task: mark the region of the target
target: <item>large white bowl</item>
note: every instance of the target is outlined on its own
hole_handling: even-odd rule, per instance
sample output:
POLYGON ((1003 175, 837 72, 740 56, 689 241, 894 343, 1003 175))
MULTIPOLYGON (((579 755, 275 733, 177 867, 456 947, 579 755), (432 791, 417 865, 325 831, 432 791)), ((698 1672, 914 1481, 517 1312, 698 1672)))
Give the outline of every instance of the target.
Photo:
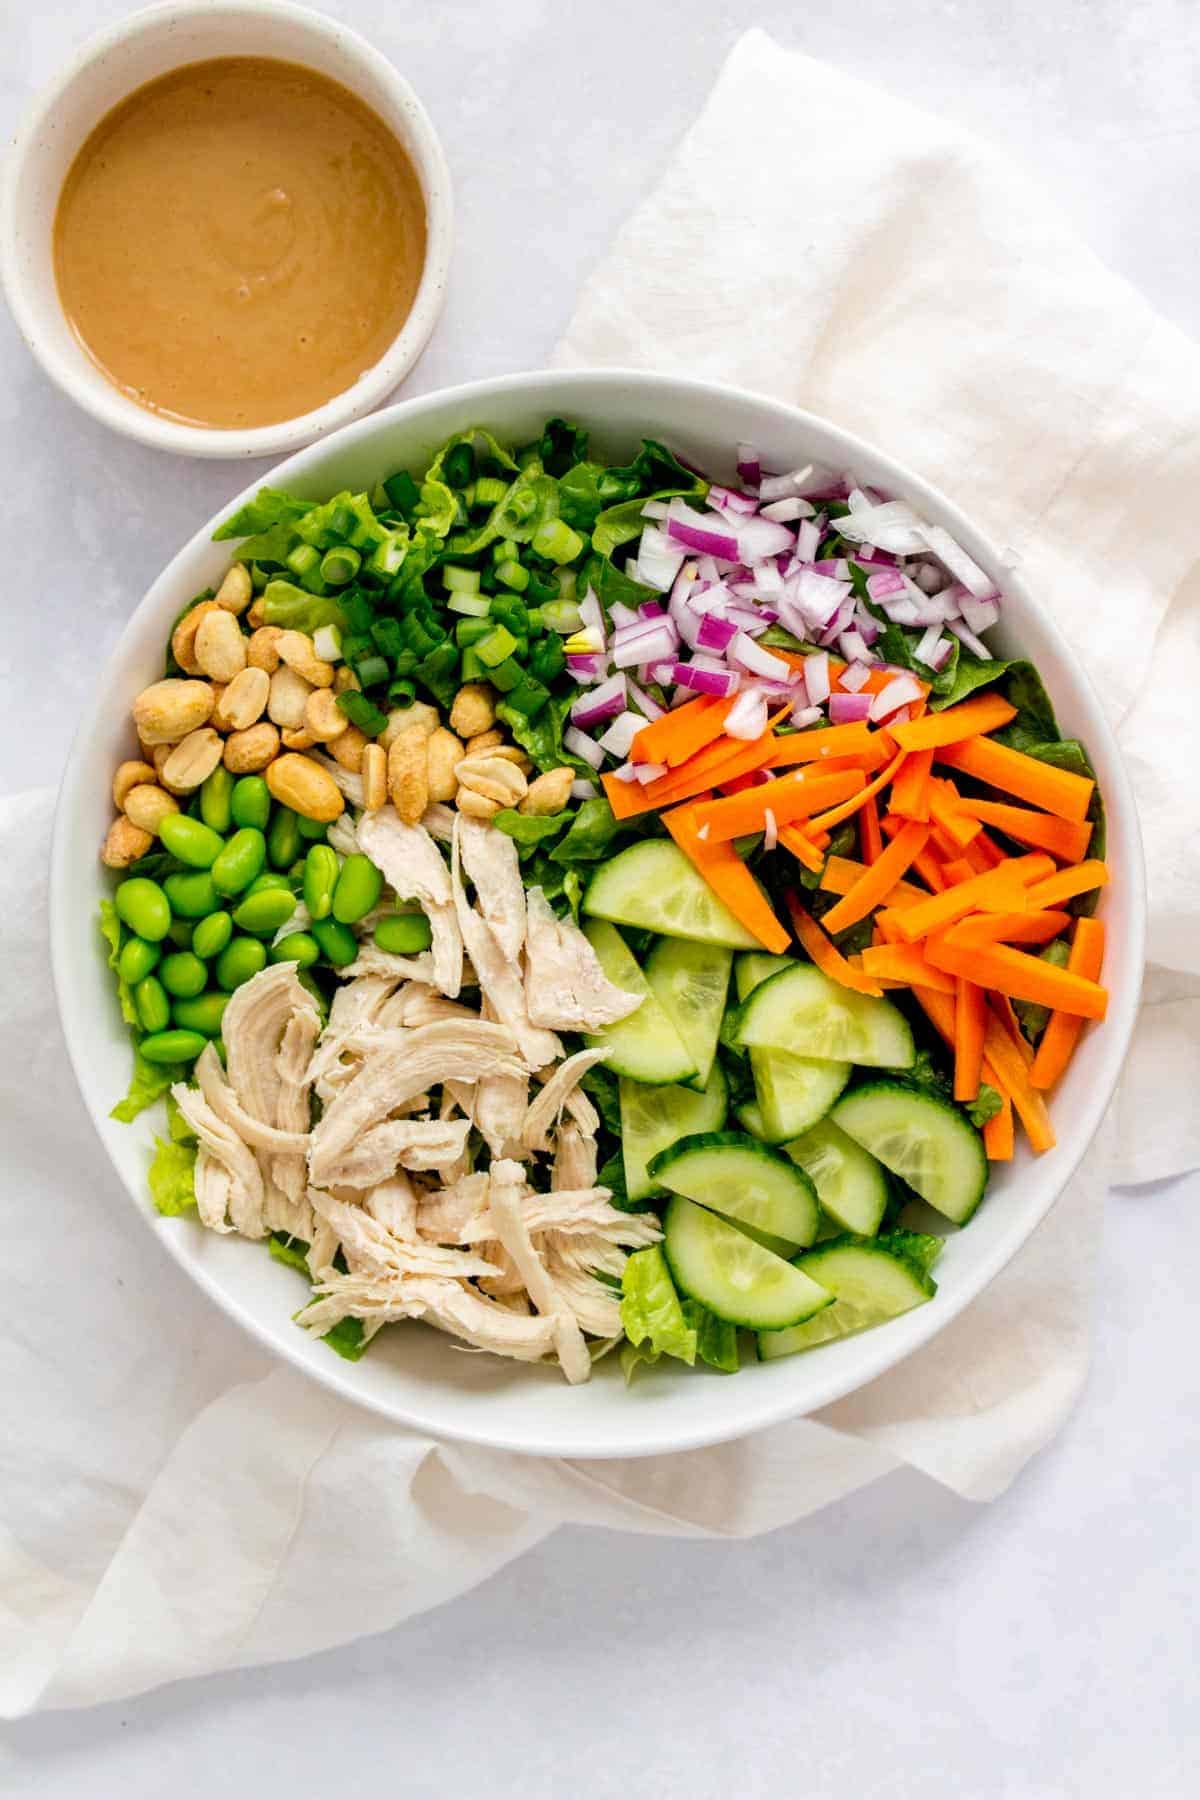
POLYGON ((254 1245, 154 1213, 144 1183, 154 1125, 145 1115, 132 1128, 111 1122, 107 1112, 128 1081, 129 1045, 98 943, 96 909, 107 883, 96 854, 111 813, 112 768, 130 749, 128 706, 134 694, 160 672, 165 636, 181 605, 216 578, 229 557, 206 525, 169 565, 137 609, 102 676, 78 730, 59 801, 52 857, 52 952, 59 1006, 79 1085, 105 1147, 145 1225, 229 1316, 313 1378, 394 1420, 438 1434, 527 1453, 602 1457, 671 1452, 729 1439, 825 1405, 870 1380, 931 1339, 990 1282, 1045 1216, 1083 1155, 1112 1094, 1133 1027, 1143 962, 1144 904, 1141 849, 1131 790, 1111 733, 1074 654, 1019 576, 1001 566, 996 551, 949 501, 899 464, 832 425, 785 405, 709 384, 623 371, 518 375, 474 384, 398 405, 290 458, 270 475, 270 485, 317 497, 347 486, 359 490, 401 464, 417 468, 449 433, 480 422, 508 441, 527 439, 555 413, 586 423, 600 452, 628 456, 643 432, 659 437, 715 475, 731 477, 734 443, 749 440, 777 467, 819 460, 906 498, 953 533, 1002 586, 1007 598, 999 645, 1037 661, 1055 702, 1064 731, 1087 742, 1107 805, 1112 881, 1101 901, 1109 936, 1105 976, 1113 998, 1106 1023, 1089 1029, 1052 1105, 1059 1147, 1036 1160, 1022 1147, 1011 1164, 997 1166, 986 1201, 966 1230, 951 1234, 937 1269, 938 1293, 933 1302, 883 1327, 792 1359, 748 1368, 733 1380, 668 1364, 642 1373, 627 1391, 614 1358, 600 1365, 588 1386, 570 1389, 557 1371, 460 1353, 447 1337, 411 1324, 384 1333, 361 1362, 349 1365, 290 1321, 303 1293, 296 1276, 254 1245))

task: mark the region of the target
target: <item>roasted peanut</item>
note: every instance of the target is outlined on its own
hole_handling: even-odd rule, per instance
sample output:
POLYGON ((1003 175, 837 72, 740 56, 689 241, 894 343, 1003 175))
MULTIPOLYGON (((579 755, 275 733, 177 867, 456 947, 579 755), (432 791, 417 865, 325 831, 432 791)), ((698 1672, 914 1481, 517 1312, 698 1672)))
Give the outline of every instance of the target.
POLYGON ((502 732, 496 728, 492 728, 470 737, 467 741, 465 747, 467 754, 474 754, 503 745, 504 741, 502 732))
POLYGON ((302 816, 320 822, 328 823, 339 817, 344 809, 343 797, 331 775, 311 758, 297 754, 284 754, 270 764, 266 776, 268 786, 274 798, 302 816))
POLYGON ((194 653, 203 673, 216 682, 228 683, 246 667, 246 641, 233 614, 216 606, 200 623, 195 638, 194 653))
POLYGON ((526 796, 520 803, 519 810, 526 815, 547 816, 560 812, 567 804, 574 779, 574 771, 565 765, 538 776, 529 786, 526 796))
POLYGON ((270 679, 270 690, 267 707, 268 716, 278 727, 299 731, 304 726, 305 708, 308 697, 313 690, 308 682, 292 668, 285 664, 277 669, 270 679))
POLYGON ((209 725, 191 733, 173 748, 162 769, 161 776, 164 785, 174 793, 195 791, 221 763, 224 745, 218 732, 209 725))
POLYGON ((199 628, 205 617, 214 612, 220 610, 215 599, 205 599, 195 604, 174 627, 171 640, 171 653, 174 660, 188 675, 196 676, 202 672, 195 652, 195 641, 199 628))
POLYGON ((487 683, 473 682, 464 685, 456 695, 450 715, 450 726, 461 738, 466 739, 488 730, 494 725, 496 716, 494 692, 487 683))
POLYGON ((249 666, 261 668, 269 675, 274 673, 280 665, 277 643, 283 631, 277 626, 264 624, 255 629, 247 644, 247 661, 249 666))
POLYGON ((190 679, 168 678, 148 686, 133 702, 133 718, 141 740, 151 745, 177 742, 209 719, 213 705, 213 692, 210 683, 190 679))
POLYGON ((333 687, 334 695, 349 691, 361 691, 361 682, 349 665, 342 663, 335 668, 333 687))
POLYGON ((318 657, 311 637, 305 633, 293 630, 283 630, 276 642, 276 648, 282 661, 300 675, 311 685, 317 687, 331 687, 334 677, 334 666, 318 657))
POLYGON ((326 744, 331 743, 349 728, 349 719, 338 705, 331 690, 324 688, 316 688, 308 695, 305 708, 305 727, 315 740, 326 744))
POLYGON ((466 816, 483 820, 490 820, 502 809, 501 804, 474 791, 460 786, 456 796, 457 808, 466 816))
POLYGON ((282 729, 280 734, 282 746, 287 750, 294 751, 301 751, 313 748, 318 741, 305 726, 295 730, 286 728, 282 729))
POLYGON ((349 772, 357 773, 362 769, 364 751, 368 741, 362 731, 357 726, 349 725, 347 730, 329 744, 329 752, 337 763, 349 772))
POLYGON ((166 814, 179 812, 178 802, 159 785, 148 783, 140 783, 128 791, 124 808, 126 816, 135 827, 156 837, 161 821, 166 814))
POLYGON ((516 806, 525 796, 528 788, 524 774, 510 761, 497 755, 493 750, 480 755, 462 758, 457 768, 460 807, 463 788, 496 802, 503 807, 516 806))
POLYGON ((419 726, 413 726, 397 735, 388 749, 388 785, 391 799, 404 823, 415 824, 420 820, 429 802, 429 787, 427 757, 427 733, 419 726))
POLYGON ((265 605, 264 597, 260 596, 253 601, 245 615, 246 621, 253 632, 267 624, 265 605))
POLYGON ((236 562, 228 570, 217 591, 215 598, 217 604, 234 615, 240 615, 250 603, 253 592, 251 576, 245 564, 236 562))
POLYGON ((109 830, 101 855, 106 866, 118 869, 128 867, 149 851, 154 840, 149 833, 135 825, 123 815, 115 820, 109 830))
POLYGON ((212 722, 220 731, 246 730, 261 717, 268 701, 270 689, 270 678, 262 667, 246 666, 225 688, 214 706, 212 722))
POLYGON ((118 810, 123 809, 125 797, 132 787, 145 783, 155 783, 157 770, 150 762, 138 760, 130 760, 121 763, 114 774, 112 790, 114 803, 118 810))
POLYGON ((373 811, 379 809, 387 802, 388 796, 387 778, 388 766, 387 754, 378 743, 367 743, 363 749, 361 765, 364 809, 373 811))
POLYGON ((266 721, 261 721, 246 729, 232 733, 225 741, 224 766, 235 775, 260 772, 270 764, 279 752, 280 736, 275 725, 266 721))
POLYGON ((387 751, 401 732, 410 729, 420 730, 424 736, 429 736, 441 724, 436 708, 424 702, 417 701, 406 707, 393 710, 388 716, 388 722, 378 741, 387 751))
POLYGON ((456 735, 445 727, 440 727, 427 738, 427 768, 429 800, 435 802, 447 802, 453 799, 458 785, 455 771, 464 754, 464 746, 456 735))
POLYGON ((527 776, 532 772, 533 764, 526 752, 516 745, 502 743, 488 751, 488 754, 498 757, 511 763, 527 776))

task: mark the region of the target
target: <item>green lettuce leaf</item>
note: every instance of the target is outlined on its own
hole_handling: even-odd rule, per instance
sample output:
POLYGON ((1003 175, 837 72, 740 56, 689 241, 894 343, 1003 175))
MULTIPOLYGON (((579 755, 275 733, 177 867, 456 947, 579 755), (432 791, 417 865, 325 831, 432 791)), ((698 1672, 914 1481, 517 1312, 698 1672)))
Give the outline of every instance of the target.
MULTIPOLYGON (((647 522, 643 516, 644 499, 639 496, 601 511, 595 521, 592 534, 593 549, 602 557, 610 558, 615 550, 640 535, 647 522)), ((654 498, 670 498, 669 494, 654 498)))
POLYGON ((606 1129, 618 1138, 621 1131, 621 1114, 618 1081, 614 1073, 601 1063, 587 1070, 582 1077, 580 1084, 584 1091, 594 1103, 606 1129))
POLYGON ((265 563, 284 564, 289 553, 300 540, 294 524, 290 522, 281 522, 244 539, 238 546, 237 554, 240 561, 265 563))
POLYGON ((373 550, 389 538, 393 529, 382 522, 375 512, 366 493, 353 494, 346 489, 320 504, 311 506, 296 524, 297 533, 303 541, 321 549, 326 549, 339 542, 347 542, 361 550, 373 550), (349 529, 345 525, 346 514, 350 517, 349 529))
POLYGON ((530 757, 539 771, 543 772, 565 765, 571 766, 579 774, 589 777, 595 773, 579 759, 566 752, 563 746, 563 730, 576 693, 554 694, 533 720, 529 719, 502 699, 496 707, 498 720, 507 727, 512 738, 530 757))
POLYGON ((655 590, 630 578, 605 557, 593 553, 587 557, 581 567, 577 582, 577 592, 584 595, 589 587, 594 591, 607 618, 613 605, 618 602, 635 610, 644 602, 658 597, 655 590))
POLYGON ((165 1095, 165 1107, 170 1137, 173 1142, 183 1144, 196 1144, 196 1136, 184 1115, 172 1092, 168 1090, 165 1095))
POLYGON ((1002 679, 1015 665, 1008 661, 994 659, 982 660, 965 651, 955 639, 955 647, 943 668, 933 677, 932 686, 931 711, 938 711, 967 699, 971 694, 1002 679))
POLYGON ((610 1190, 612 1207, 627 1212, 643 1212, 651 1209, 650 1199, 633 1202, 629 1200, 625 1178, 623 1157, 619 1148, 599 1167, 596 1184, 610 1190))
POLYGON ((196 1206, 194 1175, 197 1152, 195 1146, 155 1137, 155 1153, 148 1172, 148 1181, 151 1197, 156 1210, 163 1216, 176 1217, 196 1206))
POLYGON ((1002 1110, 1003 1102, 1001 1095, 988 1083, 982 1081, 975 1099, 964 1104, 964 1109, 977 1129, 981 1130, 988 1121, 1002 1110))
MULTIPOLYGON (((110 969, 117 972, 121 942, 121 924, 113 902, 103 898, 99 905, 99 929, 109 949, 107 960, 110 969)), ((138 1021, 129 986, 118 974, 116 984, 122 1018, 126 1024, 136 1028, 138 1021)))
POLYGON ((282 578, 274 578, 268 582, 262 597, 264 617, 268 623, 305 632, 310 636, 320 627, 332 624, 343 630, 346 624, 344 612, 336 597, 314 595, 282 578))
POLYGON ((135 1043, 133 1071, 126 1096, 111 1109, 110 1117, 121 1122, 129 1123, 166 1093, 172 1084, 187 1078, 188 1070, 184 1064, 152 1064, 143 1057, 135 1043))
POLYGON ((495 815, 492 823, 515 842, 522 851, 532 849, 561 832, 571 815, 566 811, 552 815, 525 815, 515 809, 505 808, 495 815))
POLYGON ((671 1355, 693 1365, 697 1351, 697 1331, 687 1323, 662 1250, 654 1246, 636 1252, 627 1259, 623 1275, 621 1311, 622 1325, 629 1343, 635 1348, 645 1345, 654 1356, 671 1355))
POLYGON ((735 1326, 718 1318, 694 1298, 682 1301, 682 1311, 686 1324, 697 1333, 697 1357, 709 1366, 726 1373, 738 1372, 740 1365, 737 1331, 735 1326))
POLYGON ((346 1317, 323 1336, 322 1341, 344 1359, 353 1362, 359 1361, 369 1346, 363 1340, 363 1322, 357 1318, 346 1317))
POLYGON ((417 527, 439 540, 444 539, 453 527, 457 514, 457 501, 452 491, 443 481, 428 478, 421 484, 419 505, 417 511, 417 527))
POLYGON ((223 522, 213 534, 214 541, 245 537, 250 534, 261 532, 278 524, 291 524, 303 517, 312 510, 314 502, 264 487, 255 497, 223 522))
POLYGON ((515 474, 518 470, 518 464, 507 450, 502 447, 491 433, 482 427, 476 426, 452 436, 442 445, 427 471, 426 480, 445 484, 443 472, 447 457, 459 444, 468 444, 471 448, 478 472, 488 472, 487 465, 492 463, 497 471, 515 474))
POLYGON ((556 416, 547 421, 539 439, 523 448, 519 453, 519 460, 523 463, 536 458, 549 474, 560 480, 576 465, 584 464, 588 446, 588 431, 556 416))
POLYGON ((275 1260, 296 1270, 309 1280, 310 1274, 306 1258, 309 1246, 301 1240, 282 1232, 275 1232, 268 1238, 268 1248, 270 1256, 275 1260))
MULTIPOLYGON (((1013 1009, 1025 1036, 1031 1044, 1037 1044, 1049 1021, 1051 1009, 1041 1004, 1023 1000, 1014 1000, 1013 1009)), ((1065 939, 1059 938, 1046 945, 1039 953, 1041 959, 1059 968, 1065 968, 1069 958, 1069 949, 1065 939)))
POLYGON ((549 854, 552 861, 562 865, 593 862, 603 857, 622 828, 621 822, 617 821, 606 798, 596 797, 580 803, 567 833, 549 854))

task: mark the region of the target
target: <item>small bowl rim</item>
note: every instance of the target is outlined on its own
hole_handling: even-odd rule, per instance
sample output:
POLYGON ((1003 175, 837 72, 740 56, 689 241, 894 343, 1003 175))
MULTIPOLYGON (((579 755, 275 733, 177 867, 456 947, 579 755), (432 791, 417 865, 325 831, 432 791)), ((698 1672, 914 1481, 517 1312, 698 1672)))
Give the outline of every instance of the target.
POLYGON ((96 31, 28 105, 12 136, 0 187, 0 282, 19 333, 40 368, 68 398, 99 423, 151 448, 215 461, 284 456, 374 411, 412 370, 429 341, 445 301, 454 242, 454 199, 449 167, 441 141, 421 98, 388 57, 348 24, 291 0, 159 0, 96 31), (237 429, 187 425, 140 407, 112 386, 111 391, 86 379, 80 366, 50 343, 40 321, 41 307, 24 270, 17 201, 21 181, 45 124, 72 87, 100 60, 144 35, 194 20, 211 23, 225 15, 283 20, 310 34, 314 45, 336 43, 386 88, 396 111, 405 113, 413 140, 409 151, 421 182, 426 212, 426 250, 418 290, 400 330, 382 355, 352 385, 306 413, 273 424, 237 429))

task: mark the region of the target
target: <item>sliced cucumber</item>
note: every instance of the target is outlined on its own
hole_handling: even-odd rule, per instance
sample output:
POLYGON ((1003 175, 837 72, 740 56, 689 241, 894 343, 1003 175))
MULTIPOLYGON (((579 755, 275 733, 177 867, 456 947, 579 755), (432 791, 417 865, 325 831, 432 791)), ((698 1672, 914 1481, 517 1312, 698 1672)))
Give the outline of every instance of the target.
POLYGON ((740 1045, 871 1066, 906 1068, 912 1065, 915 1054, 911 1029, 901 1013, 887 1000, 858 993, 835 982, 811 964, 799 964, 776 973, 753 990, 740 1010, 735 1034, 740 1045))
POLYGON ((651 992, 635 958, 614 926, 601 920, 589 920, 584 929, 607 978, 627 993, 640 993, 644 998, 635 1012, 597 1032, 585 1035, 585 1043, 604 1047, 608 1066, 616 1073, 649 1084, 679 1083, 690 1080, 696 1073, 696 1065, 663 1008, 651 992))
POLYGON ((766 1129, 760 1108, 757 1101, 747 1101, 738 1107, 735 1116, 745 1131, 763 1143, 767 1143, 766 1129))
POLYGON ((854 1090, 833 1108, 833 1121, 940 1212, 957 1224, 965 1223, 982 1199, 989 1174, 982 1136, 953 1102, 896 1083, 874 1082, 854 1090))
POLYGON ((675 938, 662 938, 654 945, 645 967, 646 981, 694 1059, 698 1072, 693 1085, 702 1088, 707 1083, 715 1061, 718 1038, 728 995, 732 953, 727 947, 675 938))
POLYGON ((822 1210, 844 1230, 870 1237, 878 1231, 888 1200, 887 1178, 882 1164, 828 1117, 783 1146, 784 1153, 805 1170, 814 1183, 822 1210))
POLYGON ((815 1188, 806 1173, 784 1157, 749 1136, 734 1131, 689 1136, 659 1153, 649 1166, 652 1178, 674 1193, 680 1193, 724 1215, 791 1244, 808 1245, 815 1240, 820 1218, 815 1188))
MULTIPOLYGON (((757 1116, 760 1126, 754 1131, 768 1143, 779 1144, 802 1133, 823 1117, 834 1104, 849 1078, 851 1063, 764 1049, 750 1049, 749 1056, 757 1094, 757 1116)), ((739 1000, 744 1001, 755 989, 784 970, 802 967, 794 959, 758 953, 737 958, 735 981, 739 1000)))
POLYGON ((884 1242, 845 1237, 829 1241, 799 1258, 796 1266, 835 1294, 835 1304, 807 1322, 783 1331, 760 1331, 758 1338, 759 1360, 774 1360, 862 1330, 913 1309, 933 1296, 937 1286, 918 1261, 902 1253, 903 1232, 884 1242))
POLYGON ((719 1130, 726 1120, 727 1086, 719 1064, 714 1063, 707 1085, 702 1092, 680 1085, 646 1085, 623 1076, 620 1081, 621 1135, 626 1188, 629 1200, 641 1200, 664 1190, 648 1173, 648 1164, 658 1153, 688 1135, 719 1130))
POLYGON ((593 877, 583 898, 582 911, 589 916, 669 936, 723 945, 733 949, 753 949, 758 941, 737 920, 675 844, 667 839, 651 839, 634 845, 617 855, 593 877))
POLYGON ((832 1294, 791 1263, 769 1252, 734 1226, 681 1195, 674 1195, 665 1211, 663 1248, 675 1283, 681 1291, 704 1304, 716 1317, 757 1330, 774 1331, 799 1323, 834 1303, 832 1294))

